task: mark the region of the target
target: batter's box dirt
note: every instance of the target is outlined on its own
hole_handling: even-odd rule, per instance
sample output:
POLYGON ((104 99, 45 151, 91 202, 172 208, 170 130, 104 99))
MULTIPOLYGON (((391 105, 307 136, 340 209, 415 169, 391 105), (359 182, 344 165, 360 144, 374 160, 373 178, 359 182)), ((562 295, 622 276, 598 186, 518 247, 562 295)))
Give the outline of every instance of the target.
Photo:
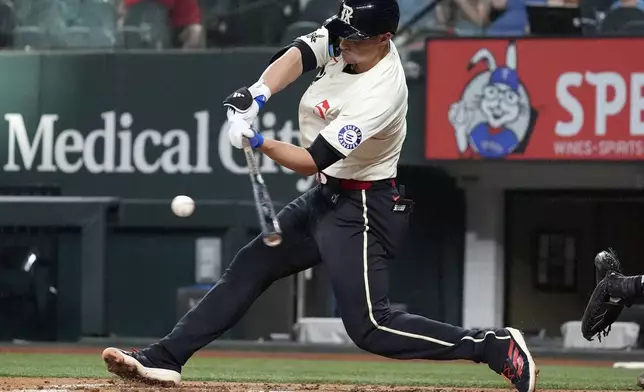
MULTIPOLYGON (((326 392, 457 392, 509 392, 510 389, 435 388, 429 387, 380 386, 362 385, 324 384, 276 384, 254 383, 227 383, 205 382, 183 382, 180 387, 169 388, 157 387, 151 387, 144 385, 127 383, 114 379, 71 379, 49 378, 0 378, 0 391, 7 392, 68 392, 77 391, 100 392, 133 392, 137 391, 146 392, 261 392, 309 392, 313 391, 326 392)), ((578 392, 576 391, 555 391, 542 390, 538 392, 578 392)))

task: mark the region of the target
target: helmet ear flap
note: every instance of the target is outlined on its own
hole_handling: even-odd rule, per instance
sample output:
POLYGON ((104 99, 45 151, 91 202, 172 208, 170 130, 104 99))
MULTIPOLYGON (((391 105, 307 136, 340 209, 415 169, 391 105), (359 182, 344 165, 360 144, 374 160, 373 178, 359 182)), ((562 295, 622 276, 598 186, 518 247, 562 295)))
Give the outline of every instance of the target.
POLYGON ((332 57, 336 57, 340 56, 341 52, 340 45, 340 37, 330 32, 328 38, 329 50, 332 57))

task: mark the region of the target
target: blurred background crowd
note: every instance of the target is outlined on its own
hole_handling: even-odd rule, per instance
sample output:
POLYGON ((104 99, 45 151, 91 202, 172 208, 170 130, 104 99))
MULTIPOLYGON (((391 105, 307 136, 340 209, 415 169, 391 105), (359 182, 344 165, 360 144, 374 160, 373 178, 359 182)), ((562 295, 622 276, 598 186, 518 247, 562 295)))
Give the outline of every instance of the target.
MULTIPOLYGON (((2 47, 19 49, 124 48, 132 49, 143 48, 165 49, 170 48, 211 48, 237 46, 278 46, 317 26, 337 10, 339 0, 0 0, 0 27, 2 47)), ((578 35, 622 33, 637 34, 644 29, 644 0, 400 0, 402 37, 398 40, 422 40, 428 35, 490 36, 544 35, 578 35)))

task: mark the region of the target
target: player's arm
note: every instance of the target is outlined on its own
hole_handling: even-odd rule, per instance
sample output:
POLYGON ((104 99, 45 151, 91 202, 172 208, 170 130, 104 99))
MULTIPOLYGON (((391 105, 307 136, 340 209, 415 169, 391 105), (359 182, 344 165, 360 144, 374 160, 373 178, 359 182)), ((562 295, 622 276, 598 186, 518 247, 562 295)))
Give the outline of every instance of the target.
POLYGON ((325 28, 321 28, 308 34, 298 37, 290 44, 279 50, 270 60, 270 64, 260 78, 270 89, 273 94, 277 93, 285 88, 303 74, 323 66, 331 59, 331 54, 332 48, 330 44, 329 33, 325 28))
POLYGON ((243 119, 237 118, 230 119, 229 138, 232 145, 238 149, 242 149, 242 137, 248 138, 252 148, 261 151, 274 161, 300 174, 307 176, 314 174, 325 169, 344 157, 322 137, 317 137, 310 147, 305 148, 288 143, 270 139, 264 139, 262 135, 254 130, 243 119))
POLYGON ((258 149, 261 151, 274 161, 302 175, 307 176, 317 173, 320 170, 316 164, 311 154, 304 148, 292 144, 270 139, 266 139, 258 149))
POLYGON ((341 114, 325 128, 308 148, 303 148, 292 144, 274 140, 264 140, 260 133, 252 133, 251 144, 279 164, 304 175, 309 175, 322 171, 336 162, 345 158, 353 152, 366 140, 382 131, 391 120, 398 107, 381 102, 377 99, 369 99, 350 103, 341 110, 341 114))
POLYGON ((273 95, 274 94, 282 90, 295 81, 300 76, 303 74, 303 59, 300 50, 296 48, 290 48, 286 53, 270 65, 267 68, 260 78, 273 95))
POLYGON ((257 116, 259 111, 270 98, 274 94, 281 91, 292 83, 304 73, 325 65, 331 58, 332 47, 329 43, 329 33, 325 28, 321 28, 311 33, 297 38, 289 45, 279 50, 271 59, 270 64, 261 75, 258 81, 249 87, 243 87, 230 94, 224 101, 224 105, 231 109, 251 125, 257 116))
POLYGON ((318 137, 309 148, 305 148, 288 143, 270 139, 266 139, 258 149, 270 158, 281 165, 290 169, 300 174, 307 176, 314 174, 325 169, 344 157, 341 154, 322 139, 318 137))

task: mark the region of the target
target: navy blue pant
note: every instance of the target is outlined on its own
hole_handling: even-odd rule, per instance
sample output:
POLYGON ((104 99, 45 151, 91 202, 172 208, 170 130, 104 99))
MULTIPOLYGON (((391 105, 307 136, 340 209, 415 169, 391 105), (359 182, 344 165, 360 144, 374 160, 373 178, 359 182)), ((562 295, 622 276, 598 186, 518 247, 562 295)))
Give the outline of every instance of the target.
POLYGON ((328 270, 340 313, 348 334, 358 347, 370 352, 391 358, 406 359, 435 359, 439 360, 468 359, 477 362, 485 362, 485 331, 465 329, 404 312, 391 310, 389 306, 387 263, 395 257, 406 235, 409 219, 408 211, 396 212, 393 208, 400 194, 390 181, 376 183, 373 189, 344 191, 332 185, 319 185, 286 206, 278 215, 284 233, 282 245, 272 248, 264 245, 260 237, 256 238, 240 250, 220 280, 195 307, 181 319, 170 334, 148 348, 146 354, 153 360, 166 361, 183 366, 195 352, 218 337, 238 321, 257 298, 276 280, 324 263, 328 270))

